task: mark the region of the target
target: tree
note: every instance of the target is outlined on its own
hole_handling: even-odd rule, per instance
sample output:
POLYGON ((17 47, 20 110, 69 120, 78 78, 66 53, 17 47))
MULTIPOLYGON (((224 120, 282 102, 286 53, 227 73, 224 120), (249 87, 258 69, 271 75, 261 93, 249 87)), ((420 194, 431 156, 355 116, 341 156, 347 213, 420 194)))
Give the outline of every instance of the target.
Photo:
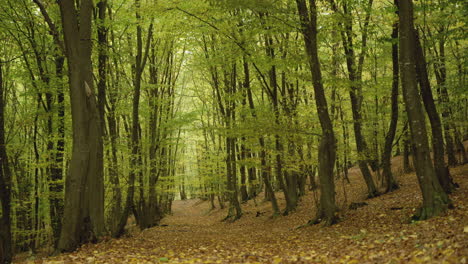
POLYGON ((83 243, 97 240, 105 232, 104 219, 103 154, 103 148, 101 126, 94 89, 91 55, 92 49, 91 28, 92 22, 93 0, 81 0, 79 7, 75 7, 75 0, 64 0, 59 2, 68 64, 69 85, 72 114, 73 138, 73 148, 69 171, 66 182, 63 223, 57 251, 71 251, 83 243))
POLYGON ((399 75, 398 52, 398 23, 395 22, 393 25, 392 34, 392 69, 393 73, 391 99, 391 120, 387 135, 385 137, 385 144, 382 155, 382 161, 383 177, 385 185, 385 192, 391 192, 399 187, 392 173, 391 168, 391 158, 393 142, 395 137, 398 120, 398 106, 399 84, 399 75))
MULTIPOLYGON (((353 30, 352 7, 352 2, 343 1, 343 9, 342 14, 344 23, 337 23, 342 28, 341 33, 341 37, 346 58, 346 62, 350 84, 350 88, 349 93, 350 97, 353 120, 354 133, 358 155, 358 164, 368 189, 368 199, 379 195, 370 171, 368 165, 370 164, 376 171, 375 161, 369 160, 369 151, 367 143, 363 134, 363 120, 362 105, 363 101, 362 88, 362 78, 363 68, 367 45, 368 37, 368 31, 372 8, 373 0, 368 0, 365 10, 365 17, 363 22, 361 40, 361 52, 357 56, 353 40, 354 33, 353 30)), ((337 5, 334 0, 329 0, 335 13, 340 12, 337 5)))
POLYGON ((11 173, 8 160, 5 138, 5 98, 6 98, 5 93, 3 74, 3 67, 4 61, 0 60, 0 199, 1 207, 0 230, 0 263, 11 263, 13 253, 12 248, 11 217, 10 215, 11 211, 11 189, 12 185, 11 178, 11 173))
POLYGON ((446 211, 450 202, 446 194, 442 188, 437 178, 431 159, 424 114, 417 82, 416 61, 418 58, 414 51, 418 40, 414 34, 413 13, 413 5, 412 0, 402 0, 398 2, 399 16, 399 31, 400 35, 399 48, 401 75, 401 79, 403 90, 403 95, 410 128, 416 173, 423 196, 423 203, 421 207, 415 215, 415 219, 424 220, 441 214, 446 211))
MULTIPOLYGON (((63 213, 63 177, 63 166, 65 142, 65 130, 64 126, 65 119, 63 78, 64 62, 64 44, 60 33, 57 28, 56 24, 52 19, 43 3, 39 0, 34 0, 42 15, 49 29, 49 35, 51 35, 55 44, 54 56, 55 68, 55 75, 58 85, 56 93, 56 104, 53 101, 53 91, 49 91, 46 95, 47 106, 47 110, 50 114, 55 104, 57 107, 57 137, 53 132, 53 115, 49 114, 48 126, 49 141, 47 145, 50 161, 48 173, 50 175, 49 190, 55 194, 50 196, 50 213, 55 242, 56 245, 60 235, 63 213), (53 149, 55 143, 55 151, 53 149)), ((40 70, 41 75, 41 79, 45 81, 49 85, 51 84, 50 79, 44 71, 40 70)), ((45 63, 46 59, 36 58, 38 68, 42 70, 42 63, 45 63)), ((35 52, 36 56, 41 53, 35 52)))
POLYGON ((425 200, 418 218, 423 219, 444 211, 451 203, 436 185, 437 181, 447 191, 454 190, 443 152, 447 152, 450 166, 463 157, 462 140, 466 133, 466 68, 464 18, 460 0, 419 1, 414 13, 422 18, 410 26, 410 41, 401 39, 407 48, 400 48, 399 27, 393 1, 309 0, 217 1, 195 0, 191 1, 151 0, 116 1, 102 0, 4 0, 0 6, 0 24, 3 91, 4 153, 0 195, 1 201, 0 218, 10 217, 10 232, 1 224, 2 240, 10 233, 10 243, 13 252, 36 251, 43 248, 60 251, 72 250, 83 243, 97 241, 102 234, 122 235, 133 218, 140 229, 153 227, 169 212, 174 199, 202 199, 213 210, 226 207, 226 219, 237 220, 251 204, 267 201, 273 218, 296 213, 296 208, 313 196, 318 212, 309 223, 333 224, 338 220, 338 208, 349 206, 348 185, 364 187, 363 195, 377 196, 378 187, 390 191, 396 188, 399 169, 395 168, 394 155, 404 154, 405 173, 412 159, 417 165, 425 200), (405 100, 412 111, 399 108, 399 80, 405 80, 405 100), (399 69, 400 53, 406 53, 404 60, 413 64, 399 69), (355 167, 365 177, 354 179, 355 167), (422 112, 411 107, 419 102, 422 112), (339 191, 345 200, 335 200, 339 191), (426 117, 431 125, 422 123, 426 117))
POLYGON ((415 28, 413 31, 414 45, 414 53, 416 57, 415 61, 416 67, 416 75, 419 85, 423 102, 430 121, 432 134, 432 145, 434 165, 437 177, 441 185, 445 192, 450 193, 456 187, 450 175, 448 168, 445 163, 444 156, 445 153, 444 148, 444 144, 442 132, 442 126, 440 118, 436 108, 435 102, 432 93, 429 79, 427 69, 425 57, 419 40, 419 35, 415 28))
MULTIPOLYGON (((134 89, 132 103, 131 143, 131 169, 129 177, 129 186, 123 212, 120 218, 118 226, 115 231, 114 236, 118 237, 122 235, 130 213, 135 212, 134 196, 135 188, 135 179, 138 174, 140 180, 143 177, 140 168, 142 165, 140 145, 140 129, 139 113, 142 77, 148 57, 152 37, 153 28, 153 24, 149 25, 147 40, 144 48, 143 44, 142 27, 140 23, 141 19, 141 5, 140 0, 135 0, 136 11, 135 14, 138 24, 136 33, 137 47, 135 59, 133 66, 133 83, 134 89)), ((141 180, 140 188, 143 188, 141 180)))
POLYGON ((301 23, 301 30, 304 40, 305 48, 312 77, 317 111, 322 129, 322 135, 319 147, 319 168, 318 172, 320 181, 320 204, 317 210, 316 219, 312 220, 312 223, 322 222, 326 225, 332 225, 337 221, 335 199, 335 190, 333 171, 336 154, 335 140, 332 123, 328 111, 327 103, 324 91, 320 66, 318 55, 317 38, 317 8, 315 0, 310 1, 309 8, 304 0, 296 0, 298 10, 301 23))

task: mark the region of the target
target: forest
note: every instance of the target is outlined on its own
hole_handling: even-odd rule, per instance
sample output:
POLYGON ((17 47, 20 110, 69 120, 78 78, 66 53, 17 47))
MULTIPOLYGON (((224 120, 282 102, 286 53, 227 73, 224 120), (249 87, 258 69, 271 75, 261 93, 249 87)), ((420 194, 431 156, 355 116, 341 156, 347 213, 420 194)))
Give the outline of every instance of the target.
POLYGON ((466 263, 468 256, 468 80, 467 1, 459 0, 30 0, 0 0, 0 263, 428 263, 466 263))

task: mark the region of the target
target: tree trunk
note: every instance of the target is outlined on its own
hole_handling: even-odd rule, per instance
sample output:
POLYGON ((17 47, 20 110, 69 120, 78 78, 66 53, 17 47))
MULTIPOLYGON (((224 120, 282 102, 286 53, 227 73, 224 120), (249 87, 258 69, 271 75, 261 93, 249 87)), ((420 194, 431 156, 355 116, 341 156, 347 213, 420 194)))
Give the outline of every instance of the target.
MULTIPOLYGON (((273 211, 273 216, 279 215, 280 212, 276 197, 270 180, 270 176, 267 166, 267 156, 266 151, 265 140, 263 136, 260 136, 258 140, 261 148, 260 154, 261 166, 261 176, 263 181, 265 185, 265 195, 269 194, 270 195, 269 199, 271 203, 273 211)), ((244 57, 244 73, 246 80, 244 84, 244 88, 246 89, 249 106, 252 117, 256 118, 257 116, 253 99, 252 91, 250 86, 249 69, 247 62, 244 57)))
POLYGON ((245 164, 245 161, 247 157, 247 151, 244 142, 245 142, 245 138, 244 136, 241 140, 240 149, 238 156, 240 157, 240 161, 244 163, 240 165, 240 176, 241 183, 240 181, 241 186, 240 189, 241 197, 241 201, 244 202, 248 201, 249 197, 247 189, 247 168, 245 164))
MULTIPOLYGON (((226 160, 227 176, 227 188, 229 200, 229 212, 226 218, 227 219, 231 218, 234 221, 240 219, 242 215, 242 212, 238 198, 237 183, 237 176, 235 148, 235 138, 228 136, 226 139, 226 146, 227 156, 226 160)), ((230 114, 229 109, 226 113, 230 114)), ((230 125, 227 126, 230 127, 230 125)))
MULTIPOLYGON (((42 2, 38 0, 32 0, 38 7, 49 29, 49 33, 54 40, 55 44, 55 53, 54 57, 55 61, 55 73, 57 89, 56 91, 57 103, 57 134, 55 137, 51 135, 51 137, 55 138, 55 153, 51 155, 52 160, 49 170, 49 192, 54 193, 50 197, 50 211, 51 223, 54 239, 55 246, 57 246, 62 226, 63 210, 64 212, 63 193, 64 187, 62 182, 63 178, 63 161, 65 142, 65 119, 63 73, 65 47, 58 30, 57 27, 51 18, 42 2)), ((46 95, 48 103, 48 110, 50 111, 52 104, 52 92, 46 95)), ((52 114, 49 120, 49 130, 52 134, 52 114)), ((52 138, 49 142, 50 151, 53 146, 54 142, 52 138)))
POLYGON ((56 76, 58 84, 57 91, 57 106, 58 110, 57 131, 58 135, 57 135, 54 160, 54 163, 51 169, 50 181, 49 186, 49 191, 56 193, 50 199, 50 206, 51 222, 54 235, 55 243, 57 245, 61 230, 64 205, 63 196, 64 186, 61 182, 63 179, 63 160, 65 145, 65 128, 64 120, 65 116, 64 101, 63 73, 64 57, 58 55, 55 59, 56 72, 56 76))
MULTIPOLYGON (((127 222, 127 219, 132 211, 135 215, 136 210, 133 199, 134 199, 135 187, 135 181, 137 174, 142 178, 141 171, 139 171, 139 166, 142 166, 140 143, 140 132, 139 111, 141 88, 142 75, 148 56, 148 52, 152 35, 152 23, 149 28, 145 50, 145 54, 143 54, 143 47, 142 28, 139 22, 137 26, 136 38, 137 42, 136 55, 135 57, 133 82, 134 88, 132 103, 132 114, 131 137, 130 143, 131 147, 130 174, 129 172, 129 186, 127 191, 127 195, 123 211, 116 229, 113 235, 115 237, 119 237, 124 233, 124 229, 127 222)), ((137 21, 141 21, 140 8, 140 0, 135 0, 136 12, 136 17, 137 21)), ((134 216, 138 219, 138 214, 134 216)))
MULTIPOLYGON (((275 148, 276 152, 275 156, 276 166, 276 177, 280 187, 284 194, 286 202, 286 207, 284 211, 283 210, 283 215, 287 215, 295 209, 297 205, 297 185, 293 188, 288 188, 285 182, 284 178, 285 174, 283 168, 283 162, 284 150, 281 138, 279 134, 275 134, 275 148)), ((277 70, 275 65, 272 65, 268 71, 269 83, 269 87, 263 87, 269 89, 268 93, 271 100, 275 120, 275 124, 279 127, 281 127, 280 115, 279 102, 279 90, 277 76, 277 70)), ((266 52, 267 56, 273 60, 276 58, 275 51, 273 47, 274 43, 273 39, 269 34, 265 39, 266 52)))
POLYGON ((391 168, 392 147, 394 138, 395 137, 398 120, 398 104, 399 82, 398 48, 398 24, 394 22, 393 26, 392 37, 392 61, 393 77, 392 82, 391 105, 391 120, 389 128, 387 134, 385 138, 385 142, 384 149, 382 155, 382 161, 383 177, 385 189, 385 192, 390 192, 394 190, 399 188, 398 184, 395 179, 392 173, 391 168))
MULTIPOLYGON (((257 197, 259 190, 259 183, 257 179, 257 171, 255 166, 250 165, 248 168, 248 180, 249 184, 248 193, 248 200, 253 199, 256 197, 257 197)), ((253 159, 255 156, 255 154, 249 149, 247 154, 249 158, 253 159)))
MULTIPOLYGON (((230 202, 228 218, 232 217, 233 220, 237 220, 241 218, 242 212, 238 198, 237 176, 236 155, 236 137, 227 134, 226 141, 227 163, 227 171, 228 193, 230 202), (231 214, 231 210, 235 210, 235 214, 231 214)), ((232 66, 232 72, 229 74, 225 74, 225 97, 225 107, 224 116, 227 130, 232 130, 236 120, 236 104, 233 98, 236 92, 236 80, 237 76, 236 65, 235 62, 232 66)), ((218 94, 219 96, 219 89, 218 94)))
POLYGON ((6 98, 3 77, 3 62, 0 61, 0 199, 1 207, 0 230, 0 263, 4 263, 9 264, 12 260, 12 244, 11 221, 11 189, 12 185, 11 178, 11 173, 6 150, 5 133, 5 103, 4 98, 6 98))
MULTIPOLYGON (((363 99, 362 92, 362 71, 367 43, 368 28, 373 0, 368 0, 366 14, 364 23, 361 43, 363 52, 362 52, 356 57, 353 42, 353 37, 354 33, 352 27, 353 24, 351 12, 345 1, 343 5, 344 21, 341 36, 346 58, 346 63, 348 71, 349 80, 351 83, 349 92, 353 119, 353 124, 356 144, 358 155, 358 165, 360 169, 368 190, 368 199, 379 195, 370 171, 368 167, 369 162, 375 169, 375 161, 370 161, 368 147, 362 132, 362 107, 361 107, 363 99), (356 58, 358 59, 358 63, 356 63, 356 58)), ((330 0, 334 12, 339 12, 337 5, 333 0, 330 0)))
POLYGON ((104 137, 105 133, 105 109, 106 101, 107 79, 108 50, 107 35, 108 28, 105 26, 106 18, 107 0, 101 0, 97 3, 98 13, 98 23, 97 27, 98 47, 98 82, 97 86, 98 94, 98 107, 102 130, 104 137))
POLYGON ((93 6, 92 0, 82 0, 79 10, 75 10, 75 4, 73 0, 64 0, 59 2, 64 34, 69 73, 70 97, 72 111, 73 145, 69 174, 66 180, 66 185, 64 211, 64 218, 57 251, 71 251, 77 248, 80 244, 98 239, 104 232, 104 197, 103 174, 103 154, 102 135, 98 110, 93 87, 93 77, 91 55, 92 44, 91 35, 91 21, 93 6))
POLYGON ((410 136, 407 129, 402 133, 404 133, 403 138, 404 136, 403 143, 403 165, 403 169, 404 173, 409 173, 413 171, 413 167, 412 167, 410 162, 411 146, 411 141, 410 136))
MULTIPOLYGON (((438 42, 439 49, 438 56, 436 56, 436 61, 434 64, 434 70, 438 87, 437 89, 438 93, 441 103, 442 111, 441 115, 444 123, 443 126, 446 145, 446 151, 448 159, 448 166, 456 166, 458 162, 455 155, 455 150, 454 141, 451 132, 450 125, 452 121, 452 116, 449 97, 446 85, 447 77, 446 65, 445 56, 445 43, 444 36, 441 36, 438 42)), ((444 27, 441 27, 440 32, 444 31, 444 27)), ((434 50, 437 52, 437 48, 435 44, 434 50)))
POLYGON ((322 222, 326 225, 331 225, 337 222, 337 218, 336 214, 337 208, 335 202, 335 188, 333 171, 336 157, 336 144, 333 130, 333 126, 329 114, 322 79, 320 64, 318 56, 317 37, 317 8, 315 0, 310 0, 310 7, 308 8, 305 0, 296 0, 298 10, 301 23, 301 29, 304 39, 305 47, 308 58, 308 61, 312 77, 317 111, 322 130, 322 136, 320 143, 318 156, 319 160, 320 198, 320 203, 317 209, 316 219, 312 220, 311 223, 315 223, 322 222))
POLYGON ((425 59, 416 29, 413 29, 413 34, 414 44, 413 51, 415 55, 416 73, 417 80, 420 86, 422 99, 423 99, 424 105, 430 121, 432 133, 433 158, 436 174, 442 187, 446 193, 451 193, 455 187, 455 185, 450 175, 448 168, 445 163, 444 156, 445 155, 441 121, 436 108, 430 85, 425 59))
POLYGON ((416 214, 414 218, 421 220, 427 219, 445 212, 448 206, 449 202, 447 195, 439 184, 431 159, 428 139, 425 122, 425 118, 417 84, 416 67, 416 61, 419 57, 414 54, 417 40, 414 35, 413 14, 413 5, 411 0, 399 0, 399 28, 400 38, 399 45, 400 55, 401 79, 406 110, 408 117, 413 145, 414 163, 416 168, 416 172, 423 197, 423 204, 416 214))

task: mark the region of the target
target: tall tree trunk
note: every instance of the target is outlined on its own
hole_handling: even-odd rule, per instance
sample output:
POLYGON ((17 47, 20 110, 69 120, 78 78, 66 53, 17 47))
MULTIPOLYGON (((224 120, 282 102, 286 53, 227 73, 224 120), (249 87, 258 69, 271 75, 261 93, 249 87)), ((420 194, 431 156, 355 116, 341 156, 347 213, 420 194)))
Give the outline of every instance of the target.
POLYGON ((301 30, 304 38, 304 42, 313 83, 317 111, 322 130, 322 136, 320 142, 318 157, 319 157, 320 200, 320 203, 318 208, 316 218, 310 223, 317 223, 321 221, 326 225, 331 225, 337 222, 337 218, 336 214, 337 208, 335 202, 335 188, 333 171, 336 157, 336 145, 332 122, 329 115, 322 79, 320 64, 318 56, 317 35, 317 8, 315 0, 310 0, 310 7, 308 8, 305 0, 296 0, 298 10, 301 23, 301 30))
MULTIPOLYGON (((356 144, 358 155, 358 164, 366 184, 368 191, 368 199, 379 195, 370 171, 368 165, 369 164, 375 167, 375 161, 371 161, 369 157, 369 150, 362 131, 362 103, 363 99, 362 92, 362 72, 365 55, 366 46, 367 46, 368 27, 370 20, 371 11, 373 3, 373 0, 368 0, 365 19, 363 27, 362 40, 361 39, 362 50, 358 57, 356 56, 353 41, 353 37, 354 33, 352 28, 353 24, 351 12, 346 1, 343 4, 344 21, 341 36, 346 58, 346 62, 350 84, 350 89, 349 93, 350 97, 354 131, 356 144), (358 61, 356 64, 356 58, 358 61)), ((328 0, 332 3, 332 8, 335 12, 339 12, 338 7, 333 0, 328 0)), ((340 22, 338 26, 342 26, 340 22)))
MULTIPOLYGON (((235 221, 241 218, 242 212, 238 198, 237 176, 236 155, 236 137, 229 135, 235 124, 236 120, 236 104, 233 98, 236 92, 236 79, 237 75, 235 62, 232 67, 232 72, 229 74, 225 73, 225 81, 224 79, 225 87, 225 104, 224 111, 222 111, 225 122, 225 126, 229 131, 226 137, 226 150, 227 158, 226 156, 227 179, 227 188, 230 205, 229 206, 229 212, 226 219, 231 218, 235 221)), ((221 102, 220 94, 218 89, 218 100, 221 102)))
MULTIPOLYGON (((113 234, 117 231, 122 209, 122 194, 119 177, 119 170, 117 146, 117 140, 119 136, 118 123, 118 119, 116 116, 116 109, 118 89, 118 85, 120 82, 120 75, 118 67, 118 61, 114 56, 113 60, 113 64, 107 64, 108 68, 112 65, 116 67, 109 71, 109 73, 116 72, 115 76, 112 80, 112 90, 109 90, 108 99, 109 106, 107 115, 108 133, 110 144, 109 167, 109 180, 112 187, 112 197, 113 203, 109 215, 110 225, 109 229, 111 234, 113 234)), ((113 31, 110 31, 111 42, 115 43, 115 35, 113 31)), ((106 4, 109 16, 109 20, 112 20, 112 11, 106 4)))
MULTIPOLYGON (((151 24, 149 28, 148 33, 145 50, 145 55, 143 52, 143 45, 142 28, 139 22, 137 25, 137 34, 136 38, 137 42, 134 70, 133 82, 134 88, 132 103, 132 114, 131 137, 130 141, 131 151, 130 169, 129 178, 129 186, 127 191, 127 195, 123 211, 113 236, 118 237, 124 233, 124 229, 127 222, 127 219, 131 212, 135 213, 136 211, 134 203, 135 181, 137 173, 141 176, 142 171, 138 172, 141 162, 140 139, 139 109, 141 89, 142 74, 148 57, 148 53, 152 37, 152 33, 153 25, 151 24)), ((135 0, 136 12, 136 19, 140 22, 141 18, 140 11, 140 0, 135 0)), ((138 219, 138 215, 134 216, 138 219)))
POLYGON ((93 5, 92 0, 82 0, 78 11, 75 7, 74 0, 64 0, 59 2, 65 42, 69 73, 70 97, 72 112, 73 140, 73 147, 69 173, 66 182, 64 213, 64 218, 57 251, 72 251, 82 243, 96 240, 105 232, 104 223, 104 197, 103 174, 103 152, 102 135, 98 110, 94 91, 91 55, 92 46, 91 31, 93 5))
MULTIPOLYGON (((156 60, 155 47, 151 46, 151 54, 148 59, 150 63, 149 68, 150 75, 149 82, 152 86, 149 90, 150 97, 148 98, 150 111, 149 126, 150 130, 149 135, 150 139, 149 154, 150 173, 149 178, 149 189, 148 214, 147 218, 148 226, 154 226, 159 220, 159 209, 157 205, 157 200, 156 185, 162 168, 158 168, 158 155, 160 136, 159 130, 161 130, 159 126, 162 114, 159 110, 160 108, 158 104, 159 96, 164 96, 164 89, 160 90, 158 80, 158 70, 156 60)), ((160 159, 165 157, 159 157, 160 159)))
MULTIPOLYGON (((448 166, 454 166, 458 164, 457 160, 455 156, 455 150, 454 141, 451 132, 450 125, 452 121, 452 117, 449 97, 446 85, 447 77, 445 53, 445 43, 444 36, 441 36, 437 43, 439 48, 437 53, 437 45, 435 45, 434 50, 437 55, 436 57, 436 61, 434 64, 434 70, 438 87, 437 89, 440 100, 441 101, 443 125, 446 147, 446 151, 448 159, 448 166)), ((443 32, 445 31, 443 27, 438 32, 443 32)))
MULTIPOLYGON (((284 179, 285 174, 283 168, 283 163, 284 149, 281 138, 280 134, 275 134, 275 147, 276 153, 275 157, 276 163, 276 172, 277 180, 282 191, 283 191, 286 202, 286 207, 284 211, 283 210, 283 215, 287 215, 295 209, 297 205, 297 185, 293 188, 289 189, 284 179)), ((272 65, 268 71, 269 83, 269 87, 264 87, 265 89, 269 89, 268 94, 271 100, 275 122, 276 126, 281 127, 279 103, 279 91, 276 65, 272 65)), ((266 53, 269 58, 273 60, 276 58, 275 49, 273 48, 274 42, 272 36, 268 35, 265 41, 266 53)))
POLYGON ((3 62, 0 60, 0 199, 1 207, 0 230, 0 263, 10 263, 12 259, 12 243, 11 222, 11 218, 10 214, 11 210, 11 189, 12 185, 11 178, 11 173, 6 150, 5 133, 5 103, 4 98, 6 98, 3 77, 3 62))
MULTIPOLYGON (((279 215, 280 212, 275 193, 274 193, 272 185, 271 186, 270 175, 267 166, 267 158, 265 142, 264 137, 260 136, 258 139, 261 148, 260 152, 261 168, 261 176, 263 181, 265 185, 265 194, 268 193, 270 194, 270 201, 272 206, 273 212, 273 216, 279 215)), ((247 98, 251 114, 253 118, 257 117, 256 111, 253 99, 252 91, 250 85, 250 78, 249 65, 245 58, 244 59, 243 66, 245 79, 244 84, 244 89, 246 89, 247 94, 247 98)))
POLYGON ((97 95, 98 103, 98 107, 103 135, 101 136, 105 136, 105 109, 106 101, 107 79, 108 50, 107 33, 108 29, 105 25, 106 22, 107 0, 101 0, 97 3, 98 13, 97 27, 98 47, 98 82, 97 86, 98 96, 97 95))
POLYGON ((424 112, 417 83, 416 62, 419 56, 414 54, 418 41, 414 33, 413 14, 413 5, 411 0, 401 0, 398 2, 399 14, 399 28, 400 38, 399 45, 401 76, 405 106, 408 117, 413 145, 414 163, 416 168, 416 172, 423 197, 423 204, 416 214, 414 218, 421 220, 427 219, 441 214, 446 211, 450 201, 439 183, 431 159, 428 138, 426 129, 424 112))
POLYGON ((50 210, 51 222, 55 243, 56 246, 59 239, 62 221, 64 206, 63 195, 64 187, 62 182, 63 178, 63 160, 65 144, 65 128, 64 120, 65 116, 64 101, 63 68, 65 58, 62 56, 56 56, 55 61, 57 84, 57 105, 58 113, 56 142, 55 143, 55 149, 54 162, 51 168, 49 187, 49 192, 55 193, 50 198, 50 210))
POLYGON ((431 124, 432 135, 433 157, 436 174, 442 187, 446 193, 451 193, 455 187, 455 185, 450 175, 448 168, 445 163, 444 156, 445 155, 441 121, 436 108, 430 85, 425 58, 423 52, 416 29, 413 29, 413 34, 414 44, 413 51, 415 55, 416 73, 417 80, 420 86, 422 99, 431 124))
MULTIPOLYGON (((56 93, 57 101, 57 132, 55 146, 55 155, 52 157, 56 160, 50 165, 49 188, 49 192, 55 193, 50 198, 50 211, 51 223, 56 247, 58 242, 62 225, 63 212, 64 210, 63 195, 64 187, 62 182, 63 178, 63 161, 65 142, 65 114, 64 95, 63 74, 65 50, 64 44, 56 25, 49 15, 45 7, 40 0, 32 0, 37 5, 49 28, 49 33, 54 40, 56 46, 55 49, 55 73, 57 89, 56 93)), ((52 140, 49 146, 53 146, 54 142, 52 140)))
POLYGON ((398 120, 398 107, 399 81, 398 48, 398 24, 394 22, 393 27, 392 36, 392 61, 393 77, 392 82, 391 105, 391 120, 389 128, 386 136, 385 137, 385 142, 384 149, 382 155, 382 161, 383 177, 385 189, 385 192, 390 192, 394 190, 399 188, 398 184, 395 179, 392 173, 391 168, 391 162, 393 141, 395 136, 398 120))

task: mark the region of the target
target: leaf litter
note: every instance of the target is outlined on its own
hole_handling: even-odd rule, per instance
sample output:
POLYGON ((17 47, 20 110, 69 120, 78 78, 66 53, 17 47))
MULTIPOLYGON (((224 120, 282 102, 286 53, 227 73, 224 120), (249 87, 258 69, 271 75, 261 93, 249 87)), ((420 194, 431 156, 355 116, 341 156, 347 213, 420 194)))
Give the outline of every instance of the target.
MULTIPOLYGON (((100 243, 84 245, 74 252, 53 257, 41 256, 30 257, 18 256, 15 263, 81 263, 86 264, 109 263, 269 263, 277 264, 282 263, 466 263, 468 255, 468 164, 451 169, 452 176, 460 186, 451 196, 454 206, 446 215, 419 222, 413 222, 409 220, 415 209, 421 202, 420 190, 414 173, 397 176, 402 188, 390 193, 371 199, 365 200, 366 188, 358 170, 354 168, 350 170, 350 184, 337 180, 337 203, 341 209, 339 213, 341 222, 331 227, 313 226, 296 229, 313 217, 315 205, 314 194, 310 191, 302 199, 296 211, 289 215, 273 218, 269 202, 263 200, 263 193, 253 201, 243 204, 243 217, 234 223, 220 221, 226 216, 227 210, 218 208, 210 211, 210 202, 198 200, 174 201, 172 214, 165 217, 160 226, 140 231, 135 226, 131 227, 128 235, 118 239, 106 239, 100 243), (353 210, 348 209, 351 202, 364 202, 368 204, 353 210), (346 198, 342 188, 346 188, 346 198)), ((284 199, 279 192, 277 195, 280 205, 285 205, 284 199)))

